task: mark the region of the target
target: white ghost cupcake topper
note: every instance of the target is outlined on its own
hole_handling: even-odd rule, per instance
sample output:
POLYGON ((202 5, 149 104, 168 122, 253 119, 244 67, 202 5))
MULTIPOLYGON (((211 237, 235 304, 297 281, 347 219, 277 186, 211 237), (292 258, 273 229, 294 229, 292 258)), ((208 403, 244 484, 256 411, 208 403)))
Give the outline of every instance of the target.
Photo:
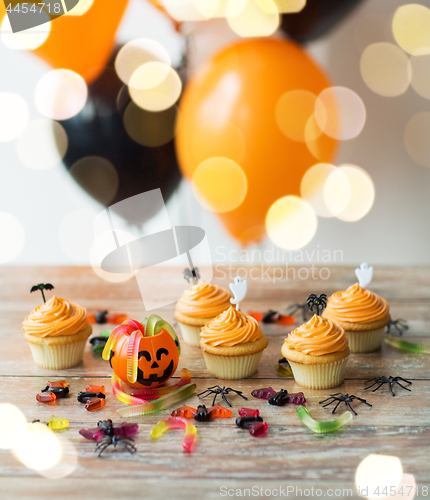
POLYGON ((368 265, 367 263, 362 263, 359 268, 355 269, 355 273, 359 282, 359 285, 364 288, 368 286, 372 280, 373 276, 373 267, 368 265))
POLYGON ((234 282, 229 284, 230 289, 235 297, 230 299, 231 303, 236 305, 236 307, 239 311, 239 303, 245 298, 247 291, 247 279, 243 280, 238 276, 234 278, 234 282))

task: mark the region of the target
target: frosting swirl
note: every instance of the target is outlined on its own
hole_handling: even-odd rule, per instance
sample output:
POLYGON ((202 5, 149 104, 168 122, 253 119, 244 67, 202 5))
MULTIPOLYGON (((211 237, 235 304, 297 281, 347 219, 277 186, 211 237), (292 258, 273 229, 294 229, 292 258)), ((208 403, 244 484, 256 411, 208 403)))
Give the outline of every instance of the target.
POLYGON ((212 320, 206 323, 202 328, 200 335, 204 342, 213 346, 222 346, 229 347, 258 340, 262 335, 261 329, 257 321, 253 318, 236 309, 235 307, 231 306, 227 310, 222 313, 212 320))
POLYGON ((23 323, 23 333, 41 337, 69 335, 75 334, 85 329, 88 325, 86 310, 77 304, 68 301, 64 299, 53 296, 49 301, 36 307, 25 319, 23 323))
POLYGON ((225 311, 231 305, 230 301, 231 295, 227 290, 219 286, 202 281, 198 284, 193 286, 188 290, 185 291, 176 306, 176 310, 186 316, 196 318, 213 318, 225 311))
POLYGON ((345 334, 343 329, 329 320, 316 315, 314 315, 308 322, 300 326, 291 332, 285 340, 288 348, 307 354, 314 356, 320 356, 345 350, 348 346, 348 339, 345 334))
POLYGON ((366 289, 363 289, 358 283, 349 287, 347 290, 334 293, 329 299, 324 314, 329 317, 334 321, 338 321, 354 323, 369 323, 386 318, 389 313, 389 306, 386 300, 366 289))

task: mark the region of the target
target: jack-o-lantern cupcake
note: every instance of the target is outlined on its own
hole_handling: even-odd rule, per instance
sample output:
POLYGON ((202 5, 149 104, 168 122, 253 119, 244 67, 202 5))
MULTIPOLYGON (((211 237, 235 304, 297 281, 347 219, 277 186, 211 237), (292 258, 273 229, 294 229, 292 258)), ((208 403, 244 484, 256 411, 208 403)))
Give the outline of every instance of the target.
POLYGON ((65 299, 53 296, 50 300, 36 307, 25 319, 23 323, 23 330, 25 337, 29 344, 35 363, 45 369, 64 369, 73 367, 81 363, 86 342, 92 332, 92 328, 88 323, 86 310, 82 307, 65 299))
POLYGON ((226 379, 239 379, 249 377, 257 371, 259 362, 263 351, 268 346, 268 339, 261 329, 257 321, 252 317, 231 306, 228 309, 202 327, 200 345, 202 349, 208 371, 217 378, 226 379))
POLYGON ((230 307, 230 301, 231 295, 226 289, 211 283, 201 281, 184 292, 176 306, 175 317, 178 321, 181 331, 183 340, 188 344, 194 346, 199 346, 201 328, 208 322, 216 317, 230 307))
POLYGON ((285 340, 281 350, 283 356, 288 360, 297 384, 303 387, 313 389, 327 389, 343 384, 346 365, 350 352, 348 345, 348 339, 345 334, 343 328, 330 321, 315 314, 309 321, 292 331, 285 340))
POLYGON ((327 306, 323 313, 323 317, 328 318, 343 328, 349 340, 349 345, 352 353, 365 353, 372 352, 380 348, 382 342, 385 326, 390 322, 389 306, 386 300, 374 293, 368 290, 363 288, 357 283, 344 291, 340 291, 335 293, 328 299, 327 306))

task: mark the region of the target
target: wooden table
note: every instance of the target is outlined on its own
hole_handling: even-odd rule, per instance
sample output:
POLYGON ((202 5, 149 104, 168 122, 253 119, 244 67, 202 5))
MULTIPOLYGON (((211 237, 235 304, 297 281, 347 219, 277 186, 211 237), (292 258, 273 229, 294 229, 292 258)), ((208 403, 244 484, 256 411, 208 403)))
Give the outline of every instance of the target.
MULTIPOLYGON (((170 411, 135 419, 140 425, 136 454, 106 452, 104 457, 96 458, 93 444, 79 436, 79 429, 92 427, 101 419, 110 418, 118 422, 116 410, 123 406, 110 393, 110 368, 107 362, 93 356, 88 344, 82 365, 69 370, 49 371, 35 366, 21 330, 22 319, 41 301, 39 296, 28 293, 31 286, 40 282, 53 282, 57 294, 85 306, 89 312, 100 309, 127 313, 138 320, 145 315, 136 280, 115 284, 102 281, 88 268, 10 268, 1 268, 0 277, 0 401, 16 404, 30 422, 34 419, 45 420, 52 414, 69 419, 70 427, 59 434, 61 440, 67 439, 77 451, 78 463, 72 474, 60 479, 48 479, 25 467, 7 450, 0 450, 0 498, 34 499, 81 498, 119 499, 126 498, 208 499, 223 498, 221 487, 237 489, 257 487, 270 488, 315 488, 326 494, 329 488, 351 490, 334 497, 359 498, 354 486, 355 472, 362 459, 373 453, 400 457, 405 473, 413 474, 419 487, 430 486, 429 459, 430 429, 430 356, 404 353, 386 345, 376 353, 351 356, 347 367, 345 384, 335 390, 366 398, 374 407, 357 406, 358 414, 350 425, 338 434, 316 435, 300 424, 293 405, 281 408, 271 406, 250 396, 251 389, 270 386, 296 392, 300 390, 293 380, 280 377, 275 370, 283 340, 289 330, 276 325, 262 326, 269 339, 269 345, 263 354, 258 373, 251 378, 240 381, 220 381, 209 376, 199 349, 184 345, 176 380, 182 367, 188 367, 199 392, 214 384, 227 385, 243 391, 249 398, 248 403, 232 396, 233 412, 242 406, 258 408, 269 426, 268 436, 257 439, 235 426, 234 419, 218 419, 208 423, 197 423, 198 440, 195 452, 189 455, 182 452, 182 431, 172 432, 155 442, 150 441, 149 432, 154 423, 169 415, 170 411), (411 394, 398 388, 394 399, 385 388, 376 393, 364 393, 364 380, 379 375, 398 375, 413 381, 411 394), (106 407, 91 414, 76 400, 76 394, 89 383, 104 384, 108 387, 106 407), (71 395, 52 405, 36 403, 35 396, 46 383, 56 377, 68 379, 71 395)), ((371 289, 389 301, 393 318, 406 318, 411 326, 404 336, 408 340, 427 342, 430 320, 430 268, 383 268, 377 267, 371 289)), ((250 280, 247 300, 241 305, 243 310, 284 310, 289 303, 304 301, 309 293, 331 293, 351 285, 355 279, 352 267, 331 267, 329 280, 285 280, 272 282, 270 270, 259 280, 250 280)), ((153 272, 154 295, 177 297, 181 291, 169 285, 170 268, 153 272)), ((312 416, 322 420, 334 418, 328 409, 322 409, 318 403, 332 391, 304 390, 312 416)), ((172 304, 155 312, 174 324, 172 304)), ((219 279, 222 274, 219 269, 213 281, 227 287, 229 279, 219 279)), ((199 401, 194 395, 186 403, 195 407, 199 401)), ((289 498, 301 498, 300 492, 289 491, 289 498)), ((427 498, 420 490, 416 498, 427 498)), ((95 334, 103 327, 95 326, 95 334)))

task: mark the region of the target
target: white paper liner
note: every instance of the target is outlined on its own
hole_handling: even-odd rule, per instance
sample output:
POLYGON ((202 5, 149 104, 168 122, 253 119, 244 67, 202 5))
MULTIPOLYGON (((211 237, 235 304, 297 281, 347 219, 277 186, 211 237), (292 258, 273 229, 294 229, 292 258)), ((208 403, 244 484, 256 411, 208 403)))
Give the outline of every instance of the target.
POLYGON ((312 389, 327 389, 335 387, 343 383, 345 370, 349 355, 345 359, 331 363, 314 365, 307 365, 294 362, 289 360, 296 383, 302 387, 312 389))
POLYGON ((383 338, 385 327, 377 329, 368 331, 349 331, 345 330, 345 334, 346 334, 349 340, 349 346, 352 353, 368 353, 373 352, 379 349, 381 345, 383 338))
POLYGON ((36 364, 45 369, 49 369, 54 370, 70 368, 76 366, 82 362, 85 347, 87 339, 64 345, 56 346, 49 346, 43 343, 37 344, 28 342, 35 362, 36 364))
POLYGON ((210 354, 203 350, 203 353, 208 371, 217 378, 224 379, 239 379, 248 377, 252 375, 257 371, 263 350, 257 353, 243 356, 221 356, 210 354))
POLYGON ((201 326, 187 325, 178 321, 182 335, 183 341, 189 345, 196 347, 199 347, 201 336, 200 338, 201 326))

